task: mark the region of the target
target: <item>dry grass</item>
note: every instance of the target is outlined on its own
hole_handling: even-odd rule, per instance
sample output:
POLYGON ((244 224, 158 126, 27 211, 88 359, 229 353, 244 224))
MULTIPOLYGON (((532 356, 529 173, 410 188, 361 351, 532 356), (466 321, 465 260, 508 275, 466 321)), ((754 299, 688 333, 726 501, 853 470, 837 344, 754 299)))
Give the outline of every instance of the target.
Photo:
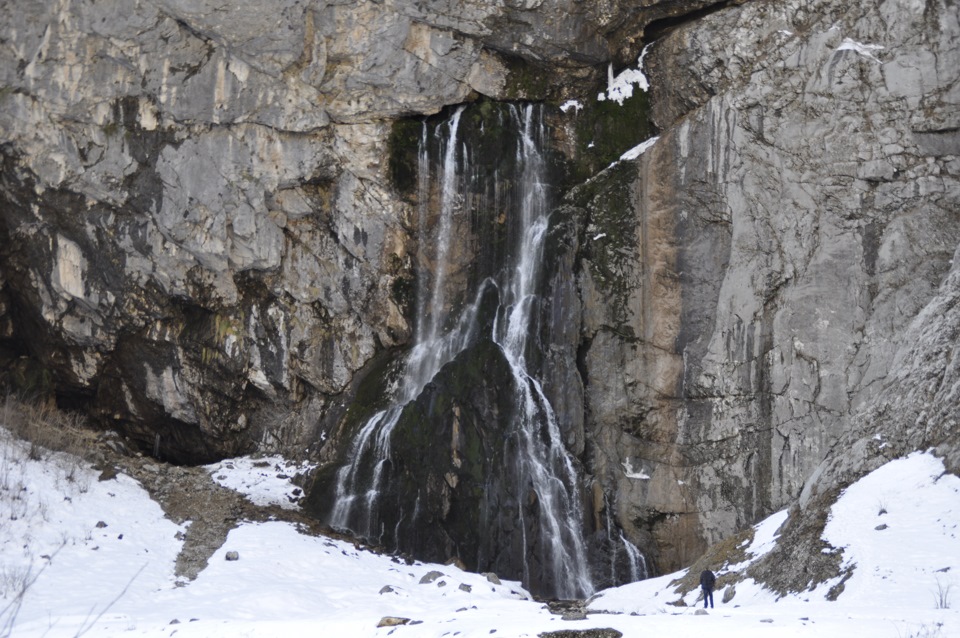
POLYGON ((935 600, 937 609, 951 609, 951 591, 954 585, 950 584, 944 584, 938 578, 936 581, 935 600))
POLYGON ((34 460, 43 460, 51 452, 65 452, 81 458, 87 458, 95 448, 96 433, 87 426, 86 418, 79 414, 62 411, 48 403, 37 403, 22 400, 12 395, 7 395, 0 409, 0 426, 5 427, 17 438, 30 443, 29 457, 34 460))

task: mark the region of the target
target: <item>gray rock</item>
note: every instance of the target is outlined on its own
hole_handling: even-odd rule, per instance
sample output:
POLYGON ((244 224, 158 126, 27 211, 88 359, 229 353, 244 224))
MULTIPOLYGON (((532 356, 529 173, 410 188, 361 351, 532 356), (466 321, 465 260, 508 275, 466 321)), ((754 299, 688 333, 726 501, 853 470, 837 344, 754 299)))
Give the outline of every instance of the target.
POLYGON ((240 557, 238 552, 233 550, 226 552, 225 557, 226 561, 234 562, 232 561, 238 561, 240 557))
POLYGON ((436 581, 444 576, 444 574, 438 571, 432 570, 434 571, 430 571, 426 574, 420 579, 419 584, 430 584, 436 581))
MULTIPOLYGON (((931 128, 914 120, 912 105, 942 93, 945 81, 900 74, 910 63, 938 67, 919 44, 927 21, 951 11, 940 1, 929 18, 898 20, 896 29, 887 29, 889 14, 903 9, 896 2, 836 21, 833 1, 825 0, 800 8, 789 3, 774 17, 752 2, 685 25, 656 43, 647 57, 654 117, 664 130, 656 144, 628 168, 606 174, 609 192, 636 192, 619 216, 599 213, 605 190, 572 204, 594 213, 588 237, 617 229, 625 239, 605 264, 596 246, 580 271, 585 378, 609 380, 584 387, 590 411, 585 427, 602 452, 591 471, 615 497, 616 519, 664 572, 691 563, 707 545, 796 500, 805 488, 823 490, 883 459, 870 451, 869 437, 889 418, 888 440, 904 451, 948 442, 947 431, 894 433, 892 422, 913 423, 926 408, 925 423, 957 422, 956 401, 905 400, 904 373, 945 378, 941 347, 910 324, 921 318, 931 329, 934 314, 924 307, 953 296, 949 265, 960 240, 960 225, 949 214, 960 200, 960 180, 953 157, 915 132, 931 128), (626 461, 644 458, 644 480, 624 470, 626 461), (760 44, 744 57, 735 48, 747 35, 760 44), (856 42, 885 47, 857 51, 856 42), (839 454, 818 470, 831 448, 839 454), (882 405, 892 415, 878 420, 882 405)), ((932 43, 938 54, 957 62, 959 28, 951 20, 932 43)), ((948 121, 953 98, 932 100, 931 121, 948 121)), ((953 330, 940 317, 941 335, 953 330)))
POLYGON ((736 594, 735 586, 731 584, 727 586, 724 590, 722 598, 722 603, 726 604, 732 601, 736 594))
POLYGON ((619 631, 611 628, 593 628, 591 629, 574 629, 545 632, 538 634, 539 638, 622 638, 623 634, 619 631))
POLYGON ((379 620, 377 627, 390 627, 410 624, 412 622, 409 618, 389 616, 384 616, 379 620))

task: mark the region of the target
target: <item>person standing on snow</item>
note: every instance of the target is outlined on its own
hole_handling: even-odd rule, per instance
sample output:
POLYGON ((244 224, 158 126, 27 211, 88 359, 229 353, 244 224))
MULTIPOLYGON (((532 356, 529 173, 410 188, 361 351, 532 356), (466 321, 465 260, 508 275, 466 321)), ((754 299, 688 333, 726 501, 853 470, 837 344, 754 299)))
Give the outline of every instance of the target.
POLYGON ((703 591, 704 603, 704 609, 706 609, 709 601, 709 607, 714 608, 713 591, 716 580, 716 578, 713 572, 709 570, 704 570, 700 576, 700 585, 703 591))

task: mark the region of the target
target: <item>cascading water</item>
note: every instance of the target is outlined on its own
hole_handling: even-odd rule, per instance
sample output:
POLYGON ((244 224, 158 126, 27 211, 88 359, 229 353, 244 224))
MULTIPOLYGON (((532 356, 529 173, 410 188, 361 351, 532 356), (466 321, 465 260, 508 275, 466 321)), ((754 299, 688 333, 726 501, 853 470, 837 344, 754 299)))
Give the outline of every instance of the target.
POLYGON ((541 361, 540 344, 530 336, 538 333, 545 241, 548 234, 551 196, 543 153, 545 128, 540 106, 495 106, 493 118, 465 117, 463 106, 433 129, 424 123, 418 151, 418 252, 415 342, 404 359, 389 404, 359 424, 344 463, 336 473, 327 517, 331 525, 393 549, 431 555, 434 560, 457 556, 476 569, 498 570, 543 595, 561 598, 584 597, 594 590, 586 533, 583 486, 578 463, 566 450, 558 421, 536 370, 541 361), (480 150, 461 140, 462 118, 487 146, 480 150), (471 235, 482 222, 494 229, 485 241, 471 235))
POLYGON ((613 521, 609 504, 605 502, 606 522, 606 544, 609 549, 609 582, 612 586, 622 581, 633 582, 648 578, 649 572, 645 557, 636 546, 625 537, 622 531, 616 530, 618 535, 614 536, 615 526, 613 521), (625 566, 626 573, 622 574, 625 566))
MULTIPOLYGON (((619 546, 623 548, 628 557, 629 579, 631 582, 640 580, 648 577, 648 570, 645 558, 636 546, 624 537, 621 531, 619 541, 619 546)), ((614 573, 612 581, 616 582, 618 574, 614 573)))
POLYGON ((564 446, 553 410, 538 381, 528 373, 526 365, 527 343, 539 297, 538 284, 544 243, 549 221, 548 198, 544 160, 540 152, 542 128, 534 130, 533 106, 527 105, 520 114, 514 113, 520 129, 520 141, 517 160, 522 169, 520 180, 520 237, 514 260, 504 282, 501 313, 494 328, 494 340, 502 348, 513 374, 517 390, 518 421, 516 434, 519 439, 518 472, 521 485, 530 485, 538 500, 539 530, 544 536, 538 544, 545 555, 539 558, 548 564, 562 597, 576 597, 593 591, 583 534, 583 515, 578 492, 579 477, 564 446))
MULTIPOLYGON (((375 510, 390 452, 390 437, 405 405, 416 397, 442 366, 462 349, 473 333, 476 303, 464 316, 456 329, 445 334, 440 330, 446 318, 445 281, 453 218, 457 202, 457 133, 463 106, 454 113, 448 124, 441 179, 440 214, 434 239, 436 248, 434 277, 431 285, 422 278, 418 283, 417 309, 419 318, 413 347, 405 362, 400 389, 392 405, 371 417, 359 432, 350 451, 350 462, 338 471, 335 506, 330 516, 330 525, 335 528, 350 530, 363 537, 376 539, 381 535, 375 510), (372 452, 375 463, 372 477, 365 480, 363 462, 368 452, 372 452)), ((426 227, 429 178, 427 144, 424 138, 421 142, 419 186, 421 192, 420 231, 421 239, 430 236, 426 227)))

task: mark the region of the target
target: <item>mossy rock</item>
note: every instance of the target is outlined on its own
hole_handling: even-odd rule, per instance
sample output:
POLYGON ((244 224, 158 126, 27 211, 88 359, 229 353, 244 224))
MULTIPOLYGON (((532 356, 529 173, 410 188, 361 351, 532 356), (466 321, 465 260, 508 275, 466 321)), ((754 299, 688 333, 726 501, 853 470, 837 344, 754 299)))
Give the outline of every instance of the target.
POLYGON ((393 185, 399 193, 405 197, 415 196, 417 187, 418 155, 424 124, 423 118, 402 118, 394 121, 388 141, 389 173, 393 185))
POLYGON ((508 100, 538 101, 546 99, 551 88, 550 78, 555 74, 543 65, 515 56, 500 55, 507 69, 507 76, 504 93, 508 100))
POLYGON ((573 211, 579 211, 583 215, 580 259, 590 270, 594 283, 604 292, 610 308, 614 328, 627 338, 633 338, 629 305, 630 297, 638 283, 637 279, 636 264, 640 262, 638 254, 638 221, 634 203, 634 185, 638 175, 636 165, 631 162, 621 162, 574 189, 564 203, 573 211))
POLYGON ((618 160, 628 150, 653 137, 655 130, 650 120, 650 107, 648 93, 636 89, 632 96, 619 103, 613 100, 588 99, 572 116, 576 139, 574 145, 575 151, 570 178, 571 183, 581 183, 591 178, 618 160))
POLYGON ((9 370, 9 383, 14 393, 20 396, 32 399, 44 399, 53 396, 56 386, 56 381, 53 371, 38 361, 27 357, 21 357, 13 362, 9 370))

